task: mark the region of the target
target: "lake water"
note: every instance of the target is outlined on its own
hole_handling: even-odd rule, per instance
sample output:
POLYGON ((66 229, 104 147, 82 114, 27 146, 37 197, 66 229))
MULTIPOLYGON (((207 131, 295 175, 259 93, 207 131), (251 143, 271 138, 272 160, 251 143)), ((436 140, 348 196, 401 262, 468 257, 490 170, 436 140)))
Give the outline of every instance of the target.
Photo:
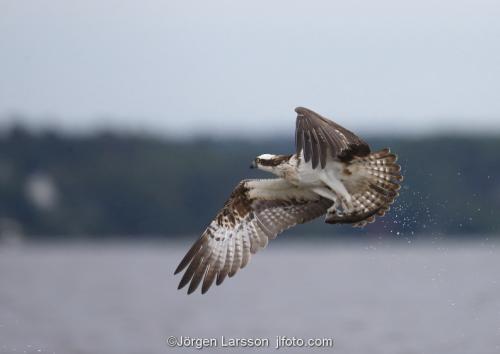
MULTIPOLYGON (((334 347, 315 348, 313 352, 355 353, 364 354, 471 353, 500 354, 500 246, 485 238, 476 243, 422 242, 383 243, 370 241, 347 244, 338 242, 318 242, 309 244, 275 241, 265 250, 253 257, 248 267, 202 296, 199 292, 189 296, 176 289, 180 277, 172 274, 191 242, 141 244, 129 243, 34 245, 0 246, 0 353, 103 353, 107 354, 210 353, 220 349, 221 338, 269 339, 269 346, 256 348, 240 347, 238 352, 266 353, 274 350, 277 335, 300 339, 333 338, 334 347), (169 347, 166 343, 169 336, 196 338, 216 338, 218 347, 195 348, 169 347)), ((304 348, 281 348, 281 352, 305 352, 304 348)), ((237 350, 225 348, 228 354, 237 350)))

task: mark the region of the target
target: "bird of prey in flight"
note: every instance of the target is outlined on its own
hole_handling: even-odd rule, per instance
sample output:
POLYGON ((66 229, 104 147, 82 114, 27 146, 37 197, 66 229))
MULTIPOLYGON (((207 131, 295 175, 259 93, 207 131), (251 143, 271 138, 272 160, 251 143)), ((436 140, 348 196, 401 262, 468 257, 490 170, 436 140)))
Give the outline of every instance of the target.
POLYGON ((192 293, 201 283, 204 294, 215 281, 219 286, 227 276, 232 277, 241 268, 245 267, 254 253, 267 246, 268 240, 274 238, 283 231, 297 224, 301 224, 325 215, 325 222, 331 224, 350 224, 361 227, 374 221, 376 216, 383 216, 398 194, 402 177, 396 155, 392 154, 388 148, 372 153, 367 143, 347 129, 309 109, 298 106, 296 114, 295 154, 289 155, 262 154, 252 162, 252 167, 274 174, 278 178, 266 179, 247 179, 239 183, 215 218, 186 254, 175 271, 175 275, 186 268, 179 285, 179 290, 188 284, 188 294, 192 293))

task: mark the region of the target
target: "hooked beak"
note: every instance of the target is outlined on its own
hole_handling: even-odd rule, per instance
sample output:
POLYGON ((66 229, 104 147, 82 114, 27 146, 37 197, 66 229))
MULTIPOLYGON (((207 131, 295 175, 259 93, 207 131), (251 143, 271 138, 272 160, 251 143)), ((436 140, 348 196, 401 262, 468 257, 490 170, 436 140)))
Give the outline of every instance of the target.
POLYGON ((252 161, 251 166, 250 164, 250 169, 254 169, 257 168, 257 165, 255 161, 252 161))

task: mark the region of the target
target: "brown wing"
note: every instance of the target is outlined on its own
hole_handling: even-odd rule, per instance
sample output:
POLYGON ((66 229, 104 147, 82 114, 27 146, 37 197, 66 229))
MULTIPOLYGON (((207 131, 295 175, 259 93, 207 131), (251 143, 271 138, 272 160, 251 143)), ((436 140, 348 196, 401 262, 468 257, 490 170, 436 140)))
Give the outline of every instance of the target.
POLYGON ((245 180, 239 183, 222 209, 204 232, 187 253, 175 271, 176 274, 187 268, 179 284, 179 290, 189 283, 188 294, 192 293, 202 282, 202 293, 206 292, 215 280, 217 285, 221 284, 227 276, 231 277, 241 268, 245 267, 250 259, 251 255, 267 245, 269 239, 275 238, 279 233, 292 226, 312 220, 326 213, 332 202, 321 197, 311 192, 298 189, 282 179, 272 180, 245 180))
POLYGON ((296 127, 296 152, 298 156, 302 150, 306 162, 312 161, 312 167, 315 168, 321 163, 321 168, 325 168, 328 154, 343 161, 349 161, 355 156, 361 157, 370 154, 370 149, 367 143, 350 131, 332 121, 325 118, 309 109, 298 106, 295 110, 297 112, 296 127))
POLYGON ((341 173, 340 178, 351 196, 351 207, 343 210, 341 213, 329 213, 324 221, 332 224, 341 223, 347 223, 352 224, 357 227, 362 227, 374 221, 377 216, 383 216, 389 209, 398 195, 403 177, 401 173, 401 168, 397 161, 397 156, 388 149, 383 150, 373 153, 365 157, 355 157, 349 162, 345 164, 344 171, 341 173))

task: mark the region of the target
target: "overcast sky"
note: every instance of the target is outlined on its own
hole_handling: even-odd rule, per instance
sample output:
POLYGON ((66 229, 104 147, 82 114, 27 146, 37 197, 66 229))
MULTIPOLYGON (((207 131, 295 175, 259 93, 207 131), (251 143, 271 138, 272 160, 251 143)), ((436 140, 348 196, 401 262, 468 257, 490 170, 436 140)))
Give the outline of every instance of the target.
POLYGON ((208 1, 44 0, 0 0, 0 116, 4 125, 15 113, 34 126, 56 125, 75 131, 105 126, 150 130, 158 133, 187 135, 203 133, 220 134, 235 132, 240 134, 293 132, 295 118, 294 107, 300 105, 312 108, 356 131, 369 132, 431 132, 435 130, 450 130, 500 131, 500 1, 421 0, 408 2, 400 0, 366 1, 262 1, 212 0, 208 1))

